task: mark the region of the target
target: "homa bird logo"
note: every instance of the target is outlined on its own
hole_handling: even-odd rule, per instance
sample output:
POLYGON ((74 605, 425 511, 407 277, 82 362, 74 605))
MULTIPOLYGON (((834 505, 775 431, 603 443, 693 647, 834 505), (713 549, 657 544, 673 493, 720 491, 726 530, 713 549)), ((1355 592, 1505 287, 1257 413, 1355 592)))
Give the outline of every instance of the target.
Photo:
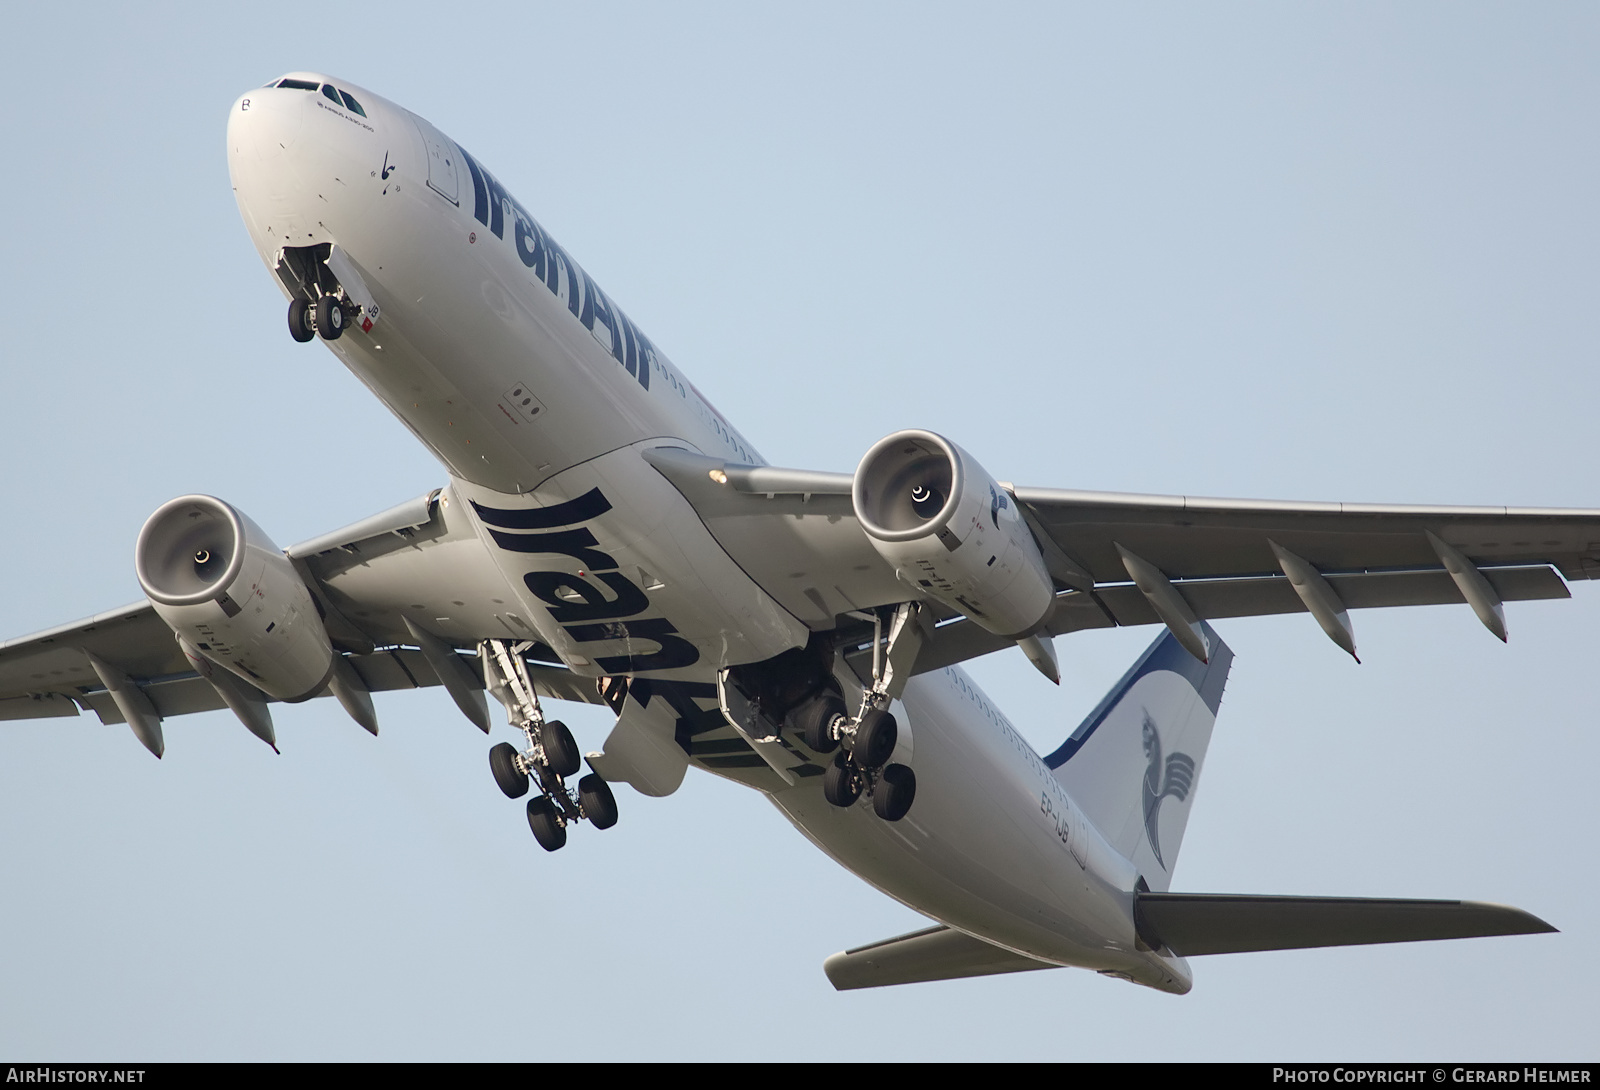
POLYGON ((1163 759, 1163 748, 1159 731, 1148 710, 1144 710, 1142 734, 1144 752, 1148 762, 1142 784, 1143 815, 1147 840, 1156 859, 1163 869, 1167 869, 1162 854, 1159 837, 1159 814, 1162 801, 1170 796, 1181 802, 1187 798, 1195 778, 1195 762, 1187 753, 1175 752, 1163 759))

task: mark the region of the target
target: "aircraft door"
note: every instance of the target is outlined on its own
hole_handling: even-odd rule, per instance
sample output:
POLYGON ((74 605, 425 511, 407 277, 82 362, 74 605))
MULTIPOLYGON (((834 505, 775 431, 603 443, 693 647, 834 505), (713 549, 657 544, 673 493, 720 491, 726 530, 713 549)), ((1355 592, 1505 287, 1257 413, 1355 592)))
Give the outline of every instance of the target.
POLYGON ((459 206, 459 184, 457 166, 459 154, 453 142, 423 118, 412 115, 426 147, 428 155, 428 186, 442 197, 459 206))

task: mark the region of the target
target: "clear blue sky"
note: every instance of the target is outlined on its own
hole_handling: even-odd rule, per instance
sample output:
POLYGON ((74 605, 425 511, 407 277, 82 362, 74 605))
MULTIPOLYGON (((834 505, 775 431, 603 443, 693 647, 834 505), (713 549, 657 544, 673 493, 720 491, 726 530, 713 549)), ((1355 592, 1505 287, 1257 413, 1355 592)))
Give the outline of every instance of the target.
MULTIPOLYGON (((250 248, 229 190, 222 132, 233 97, 289 69, 326 69, 423 114, 482 159, 772 462, 843 471, 890 429, 934 427, 1018 484, 1288 498, 1600 506, 1594 451, 1600 13, 1585 5, 987 5, 482 5, 258 7, 21 5, 1 41, 0 443, 11 512, 0 546, 0 636, 17 635, 138 598, 130 556, 139 524, 166 498, 199 490, 229 499, 288 545, 440 485, 444 474, 326 350, 287 338, 281 296, 250 248)), ((1463 607, 1357 614, 1358 668, 1302 616, 1220 625, 1238 656, 1174 882, 1175 889, 1468 898, 1516 903, 1552 921, 1562 935, 1195 960, 1195 991, 1178 999, 1070 970, 839 996, 821 974, 826 954, 921 924, 817 852, 759 796, 698 774, 665 801, 620 791, 621 824, 546 856, 489 778, 484 741, 437 692, 381 696, 376 741, 326 702, 278 710, 279 758, 223 713, 169 721, 165 761, 91 718, 0 725, 0 1055, 34 1059, 337 1058, 1243 1058, 1594 1059, 1600 890, 1589 855, 1600 820, 1600 589, 1576 583, 1573 601, 1509 606, 1511 644, 1502 648, 1463 607)), ((1057 744, 1154 633, 1130 630, 1061 640, 1064 685, 1054 690, 1015 653, 974 667, 992 696, 1042 750, 1057 744)), ((585 747, 599 746, 604 718, 567 714, 585 747)))

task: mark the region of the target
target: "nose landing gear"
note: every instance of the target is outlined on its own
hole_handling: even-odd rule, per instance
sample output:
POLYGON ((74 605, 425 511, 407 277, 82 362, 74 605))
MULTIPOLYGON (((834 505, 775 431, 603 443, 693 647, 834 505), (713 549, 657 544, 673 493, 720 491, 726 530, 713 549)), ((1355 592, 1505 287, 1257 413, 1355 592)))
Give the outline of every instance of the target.
POLYGON ((343 304, 337 296, 325 294, 317 300, 315 311, 317 332, 325 340, 331 341, 339 338, 344 331, 347 321, 347 313, 343 304))
POLYGON ((378 307, 352 260, 335 244, 324 242, 313 246, 283 248, 278 252, 275 270, 282 284, 293 296, 288 312, 289 331, 294 340, 305 344, 318 336, 327 341, 337 340, 353 323, 369 333, 379 316, 378 307))
POLYGON ((320 334, 324 340, 332 341, 339 338, 348 324, 348 312, 344 303, 335 295, 323 295, 313 304, 304 299, 298 297, 291 301, 288 311, 288 323, 290 334, 296 342, 307 343, 320 334))
POLYGON ((316 335, 315 319, 310 304, 304 299, 296 298, 289 304, 288 317, 288 324, 291 335, 295 341, 302 343, 310 342, 316 335))

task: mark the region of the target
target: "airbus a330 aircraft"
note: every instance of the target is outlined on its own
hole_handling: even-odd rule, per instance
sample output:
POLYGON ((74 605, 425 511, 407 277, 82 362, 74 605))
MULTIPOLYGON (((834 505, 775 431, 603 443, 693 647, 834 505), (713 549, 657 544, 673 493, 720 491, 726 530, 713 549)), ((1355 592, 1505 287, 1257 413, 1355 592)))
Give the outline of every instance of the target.
POLYGON ((854 475, 771 468, 482 164, 423 119, 339 78, 296 72, 238 98, 227 131, 232 183, 250 237, 286 297, 292 338, 323 342, 444 464, 447 484, 401 506, 283 551, 241 511, 212 496, 182 496, 158 508, 138 535, 134 562, 145 600, 0 646, 0 719, 93 714, 128 727, 159 758, 164 717, 225 707, 274 749, 273 705, 331 695, 369 732, 379 732, 372 693, 442 684, 466 718, 488 734, 493 695, 518 741, 489 749, 491 777, 525 808, 536 843, 551 852, 620 820, 613 784, 664 797, 696 766, 763 791, 812 842, 873 885, 936 921, 933 927, 834 955, 824 969, 839 989, 1077 965, 1177 994, 1191 988, 1188 955, 1550 931, 1549 925, 1515 908, 1462 902, 1172 893, 1169 887, 1232 657, 1210 622, 1237 616, 1306 611, 1338 646, 1356 655, 1350 608, 1461 602, 1505 640, 1504 601, 1568 597, 1565 581, 1600 572, 1600 511, 1256 502, 1040 489, 1002 483, 952 440, 923 430, 896 432, 869 448, 854 475), (1161 635, 1086 720, 1048 756, 1036 753, 957 664, 1013 645, 1056 680, 1054 638, 1089 628, 1162 625, 1161 635), (607 703, 618 718, 598 750, 584 754, 544 701, 607 703))

